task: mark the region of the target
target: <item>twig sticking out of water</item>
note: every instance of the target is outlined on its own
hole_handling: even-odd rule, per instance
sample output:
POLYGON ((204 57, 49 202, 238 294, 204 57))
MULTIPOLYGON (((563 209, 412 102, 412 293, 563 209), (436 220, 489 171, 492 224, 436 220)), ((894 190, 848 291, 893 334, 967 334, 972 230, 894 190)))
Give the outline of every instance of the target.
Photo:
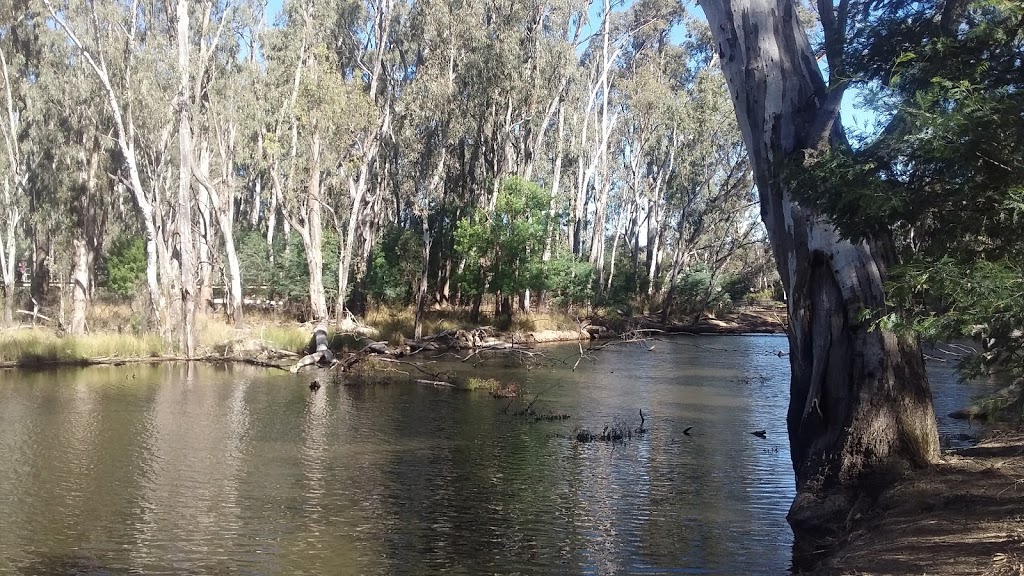
POLYGON ((649 431, 644 427, 645 419, 643 414, 642 409, 639 410, 641 421, 640 426, 635 430, 635 434, 642 435, 649 431))

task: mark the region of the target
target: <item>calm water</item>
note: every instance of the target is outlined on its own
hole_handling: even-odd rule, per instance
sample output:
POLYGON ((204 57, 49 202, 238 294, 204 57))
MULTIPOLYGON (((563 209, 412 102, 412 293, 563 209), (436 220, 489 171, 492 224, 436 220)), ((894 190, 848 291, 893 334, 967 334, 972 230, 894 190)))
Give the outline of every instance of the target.
MULTIPOLYGON (((522 370, 494 364, 456 369, 516 381, 539 397, 537 410, 572 414, 565 422, 528 424, 503 412, 506 403, 483 394, 437 390, 414 385, 355 387, 329 385, 312 394, 306 385, 313 378, 240 366, 176 365, 39 372, 0 372, 0 574, 615 574, 782 574, 789 568, 792 537, 784 518, 794 491, 784 422, 789 360, 772 354, 787 347, 785 337, 693 337, 658 343, 655 350, 622 346, 603 350, 571 372, 569 364, 522 370), (618 422, 636 427, 643 408, 649 435, 616 444, 577 444, 571 437, 578 426, 596 431, 618 422), (767 429, 767 440, 748 432, 767 429)), ((937 381, 936 409, 942 416, 972 394, 972 390, 937 381)), ((571 346, 544 349, 552 359, 579 355, 571 346)), ((945 433, 960 433, 959 424, 940 421, 945 433)))

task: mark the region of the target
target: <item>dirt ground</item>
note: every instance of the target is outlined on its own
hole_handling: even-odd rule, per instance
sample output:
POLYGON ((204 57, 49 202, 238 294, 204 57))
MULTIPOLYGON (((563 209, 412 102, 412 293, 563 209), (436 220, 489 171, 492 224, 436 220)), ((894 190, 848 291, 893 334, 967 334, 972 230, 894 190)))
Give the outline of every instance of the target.
POLYGON ((850 530, 819 569, 812 573, 818 576, 849 575, 959 575, 1024 576, 1024 430, 996 432, 991 438, 975 447, 944 456, 940 463, 888 489, 869 512, 852 520, 850 530))

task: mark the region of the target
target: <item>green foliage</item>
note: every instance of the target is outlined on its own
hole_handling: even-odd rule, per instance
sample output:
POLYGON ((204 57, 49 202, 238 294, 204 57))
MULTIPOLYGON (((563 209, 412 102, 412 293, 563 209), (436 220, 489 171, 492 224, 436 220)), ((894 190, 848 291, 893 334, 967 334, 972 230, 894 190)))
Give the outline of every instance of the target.
POLYGON ((465 268, 459 279, 465 291, 478 294, 486 293, 512 295, 527 289, 537 290, 544 288, 544 268, 541 261, 546 231, 548 199, 545 193, 535 184, 517 177, 510 177, 503 182, 498 196, 494 213, 489 215, 485 210, 477 210, 472 217, 460 220, 456 233, 456 248, 466 259, 465 268))
POLYGON ((751 283, 749 278, 741 275, 732 275, 725 278, 721 283, 721 289, 724 294, 728 296, 732 303, 739 303, 744 301, 750 293, 751 287, 751 283))
POLYGON ((107 278, 106 287, 109 292, 116 297, 126 299, 135 295, 139 287, 143 284, 146 273, 146 263, 145 242, 141 237, 133 236, 120 236, 111 242, 105 261, 107 278))
POLYGON ((931 341, 957 337, 974 337, 981 340, 983 351, 966 358, 960 365, 962 377, 969 378, 995 371, 1024 375, 1024 286, 1024 273, 1019 262, 991 261, 964 262, 948 257, 935 261, 915 260, 897 268, 889 284, 891 300, 901 313, 884 316, 881 320, 893 327, 911 329, 931 341))
POLYGON ((552 257, 546 264, 545 285, 551 302, 558 307, 566 308, 585 304, 593 295, 592 289, 594 278, 593 266, 588 262, 574 256, 567 252, 560 252, 552 257))
POLYGON ((670 317, 690 317, 696 314, 727 306, 732 303, 727 293, 723 291, 712 270, 705 264, 698 264, 682 272, 677 279, 672 301, 671 308, 668 312, 670 317))
POLYGON ((405 304, 413 300, 420 273, 423 244, 421 236, 411 231, 391 226, 371 252, 371 261, 367 277, 367 288, 369 295, 379 301, 389 305, 398 305, 405 304))
POLYGON ((866 312, 883 326, 913 330, 932 341, 958 337, 980 337, 984 349, 961 366, 967 378, 995 370, 1024 373, 1021 330, 1024 326, 1024 201, 1024 27, 1024 5, 1006 0, 969 0, 958 6, 959 13, 943 13, 946 3, 885 0, 872 10, 868 27, 852 46, 851 71, 870 83, 878 110, 888 124, 878 137, 855 150, 844 150, 818 158, 808 158, 790 174, 797 178, 801 202, 812 203, 830 214, 844 236, 854 239, 893 239, 901 263, 890 271, 887 309, 866 312))
POLYGON ((646 289, 647 279, 645 271, 633 268, 631 255, 628 251, 624 250, 618 252, 615 264, 615 271, 610 288, 603 296, 601 304, 611 306, 628 306, 632 304, 640 293, 646 289))
POLYGON ((692 310, 696 310, 696 306, 702 301, 710 286, 712 278, 709 270, 705 267, 698 266, 684 272, 678 282, 676 293, 677 302, 681 303, 682 306, 687 306, 692 310))
MULTIPOLYGON (((293 234, 288 240, 287 248, 275 246, 275 263, 274 276, 270 285, 273 294, 282 296, 294 302, 309 302, 309 270, 302 241, 298 234, 293 234)), ((323 264, 322 269, 324 287, 329 300, 336 295, 337 289, 338 246, 337 236, 331 231, 325 229, 322 239, 323 264)))
POLYGON ((275 277, 275 272, 270 263, 270 254, 265 237, 258 231, 252 230, 239 234, 236 238, 237 253, 242 276, 243 289, 245 293, 254 293, 257 288, 270 286, 273 282, 275 277))

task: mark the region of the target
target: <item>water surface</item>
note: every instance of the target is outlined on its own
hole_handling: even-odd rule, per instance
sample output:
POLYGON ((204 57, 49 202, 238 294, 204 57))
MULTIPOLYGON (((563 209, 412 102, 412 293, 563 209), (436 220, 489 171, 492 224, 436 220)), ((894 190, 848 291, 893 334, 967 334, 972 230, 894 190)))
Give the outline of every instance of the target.
MULTIPOLYGON (((788 392, 788 359, 774 354, 787 346, 783 336, 679 338, 654 346, 616 346, 598 352, 571 371, 579 350, 571 345, 543 349, 552 363, 527 370, 492 362, 476 368, 460 363, 454 369, 521 383, 538 410, 572 414, 567 421, 529 424, 505 411, 507 402, 478 393, 439 390, 411 384, 365 387, 327 385, 313 393, 306 386, 312 377, 241 366, 165 365, 0 373, 0 572, 20 574, 667 574, 781 574, 790 566, 792 536, 784 518, 794 492, 784 418, 788 392), (597 432, 607 425, 637 426, 643 408, 649 434, 616 444, 574 442, 573 431, 581 426, 597 432), (766 440, 749 434, 764 428, 766 440)), ((950 386, 943 402, 954 403, 970 394, 950 386)))

